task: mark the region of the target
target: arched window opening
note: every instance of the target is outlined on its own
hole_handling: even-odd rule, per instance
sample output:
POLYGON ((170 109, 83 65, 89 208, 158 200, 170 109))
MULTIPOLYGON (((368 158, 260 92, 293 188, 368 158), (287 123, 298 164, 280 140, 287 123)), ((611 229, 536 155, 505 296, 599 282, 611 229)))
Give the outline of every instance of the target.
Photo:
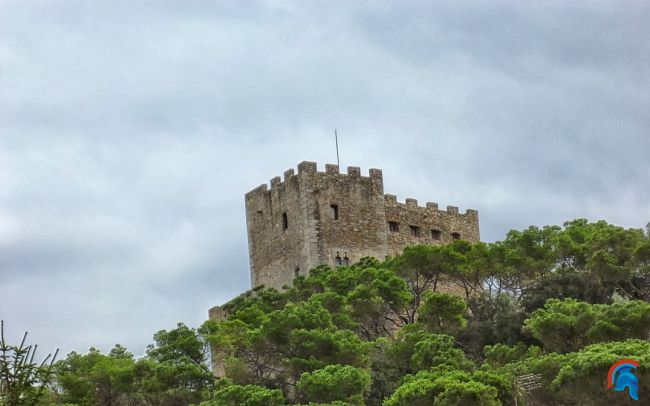
POLYGON ((459 240, 461 237, 460 233, 455 232, 453 233, 452 234, 452 239, 455 240, 459 240))

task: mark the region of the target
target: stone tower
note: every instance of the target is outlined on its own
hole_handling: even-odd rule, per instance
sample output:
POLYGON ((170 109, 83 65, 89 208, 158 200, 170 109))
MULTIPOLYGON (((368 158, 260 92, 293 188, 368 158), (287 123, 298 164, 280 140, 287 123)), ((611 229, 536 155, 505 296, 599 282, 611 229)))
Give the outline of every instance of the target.
POLYGON ((245 194, 248 239, 252 286, 280 287, 290 284, 295 276, 307 274, 311 268, 324 263, 333 266, 351 264, 363 257, 370 256, 383 260, 386 256, 400 253, 406 246, 419 243, 434 244, 445 243, 460 238, 475 242, 479 240, 478 212, 472 209, 460 214, 457 207, 448 206, 446 211, 439 210, 436 203, 426 203, 426 207, 420 207, 415 199, 406 198, 405 203, 399 203, 394 195, 384 194, 382 173, 381 169, 369 169, 369 176, 362 176, 359 167, 347 167, 347 174, 341 174, 337 165, 325 164, 325 172, 318 172, 316 163, 306 161, 298 164, 297 175, 292 168, 284 172, 284 179, 273 177, 269 189, 265 183, 245 194))

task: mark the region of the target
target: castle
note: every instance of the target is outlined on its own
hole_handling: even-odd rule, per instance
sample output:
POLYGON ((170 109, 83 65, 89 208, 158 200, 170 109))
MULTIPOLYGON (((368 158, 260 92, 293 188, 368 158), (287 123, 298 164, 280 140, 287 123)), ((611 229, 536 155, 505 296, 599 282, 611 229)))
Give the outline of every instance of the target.
MULTIPOLYGON (((278 176, 271 179, 270 188, 264 183, 245 195, 246 215, 252 288, 263 285, 277 289, 291 284, 294 277, 308 274, 310 269, 322 264, 333 267, 351 264, 368 255, 382 260, 387 256, 401 253, 406 246, 416 244, 444 244, 460 238, 473 242, 479 241, 478 211, 472 209, 460 214, 456 206, 447 206, 446 210, 439 210, 437 203, 427 202, 424 207, 419 206, 416 199, 407 198, 404 203, 397 202, 396 195, 384 194, 382 171, 378 169, 369 169, 369 176, 362 176, 360 168, 349 166, 346 174, 341 174, 337 165, 325 164, 325 172, 318 172, 316 163, 304 161, 299 164, 297 174, 292 168, 284 172, 284 180, 278 176)), ((225 353, 212 348, 212 373, 219 378, 225 376, 225 353)), ((223 320, 228 314, 222 305, 209 309, 209 319, 223 320)))
POLYGON ((348 166, 346 174, 340 173, 337 165, 325 164, 325 172, 318 172, 316 163, 304 161, 298 164, 297 175, 292 168, 284 172, 284 180, 277 176, 271 179, 270 188, 264 183, 245 195, 246 215, 252 288, 262 285, 279 289, 284 285, 290 285, 295 276, 308 274, 309 270, 321 264, 336 266, 351 264, 366 256, 380 259, 400 253, 406 246, 416 244, 439 244, 462 238, 472 242, 479 241, 478 211, 472 209, 460 214, 456 206, 447 206, 447 211, 439 210, 437 203, 427 202, 424 207, 418 206, 417 200, 408 198, 401 204, 394 195, 384 194, 382 171, 378 169, 369 169, 369 176, 362 176, 359 167, 348 166))

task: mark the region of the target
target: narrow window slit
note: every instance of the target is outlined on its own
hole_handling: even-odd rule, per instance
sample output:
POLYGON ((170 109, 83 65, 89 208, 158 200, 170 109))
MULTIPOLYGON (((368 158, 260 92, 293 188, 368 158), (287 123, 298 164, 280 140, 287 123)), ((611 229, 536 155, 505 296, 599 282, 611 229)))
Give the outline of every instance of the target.
POLYGON ((333 204, 331 205, 330 206, 330 215, 332 219, 337 220, 339 219, 339 209, 338 205, 334 204, 333 204))

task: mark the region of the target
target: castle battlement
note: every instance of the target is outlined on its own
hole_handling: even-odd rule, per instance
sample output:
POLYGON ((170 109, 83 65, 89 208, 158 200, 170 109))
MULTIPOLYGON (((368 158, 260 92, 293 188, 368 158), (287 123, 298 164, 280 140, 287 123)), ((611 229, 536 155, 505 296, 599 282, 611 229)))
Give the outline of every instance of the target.
POLYGON ((344 174, 336 164, 325 164, 324 171, 319 171, 316 162, 304 161, 297 165, 297 171, 292 168, 285 171, 282 177, 275 175, 268 184, 262 184, 245 194, 245 199, 252 286, 264 285, 278 288, 290 284, 295 276, 308 274, 309 270, 321 264, 328 264, 332 266, 350 264, 368 255, 380 259, 399 253, 408 245, 446 243, 456 239, 479 240, 478 211, 470 209, 460 214, 457 206, 447 206, 445 210, 440 210, 437 203, 429 202, 419 207, 417 199, 407 198, 401 203, 394 194, 384 194, 382 169, 370 168, 365 176, 357 166, 348 166, 344 174))
POLYGON ((459 207, 448 205, 446 211, 439 209, 439 204, 436 202, 426 202, 425 206, 418 205, 417 199, 411 198, 405 198, 405 202, 399 202, 396 195, 390 194, 385 194, 384 197, 386 204, 399 207, 403 207, 404 209, 421 210, 428 210, 437 211, 444 214, 467 216, 477 216, 478 214, 477 210, 473 209, 466 209, 465 213, 459 213, 459 207))
POLYGON ((332 175, 369 180, 383 184, 383 178, 381 169, 371 168, 368 171, 368 176, 362 176, 360 168, 355 166, 347 166, 347 173, 340 173, 338 165, 332 164, 325 164, 325 171, 318 171, 317 162, 303 161, 297 165, 297 172, 292 168, 288 169, 283 173, 283 177, 277 176, 271 178, 268 184, 261 184, 253 189, 246 193, 246 196, 268 192, 285 186, 286 183, 296 176, 317 175, 315 176, 332 175))

